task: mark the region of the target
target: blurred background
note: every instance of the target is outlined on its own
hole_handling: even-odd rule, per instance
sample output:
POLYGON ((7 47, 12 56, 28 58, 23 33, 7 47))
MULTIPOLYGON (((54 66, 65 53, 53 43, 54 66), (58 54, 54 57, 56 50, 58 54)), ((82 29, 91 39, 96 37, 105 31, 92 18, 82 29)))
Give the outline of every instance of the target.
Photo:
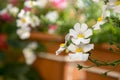
MULTIPOLYGON (((64 36, 68 33, 70 28, 73 28, 74 24, 78 22, 81 23, 85 22, 91 27, 95 24, 99 16, 101 16, 101 6, 103 5, 103 1, 95 0, 4 0, 0 0, 0 80, 120 80, 120 66, 112 73, 109 74, 109 76, 104 76, 100 74, 110 68, 96 68, 85 70, 78 70, 77 65, 78 64, 88 65, 92 64, 88 62, 87 63, 79 62, 71 62, 68 58, 64 52, 58 56, 55 55, 56 50, 59 48, 60 43, 64 42, 64 36)), ((99 34, 95 34, 92 41, 96 43, 107 42, 111 38, 107 35, 111 33, 111 29, 113 32, 116 29, 110 28, 110 29, 106 28, 99 34), (102 36, 105 37, 107 36, 107 38, 101 38, 102 36), (105 34, 104 36, 102 35, 105 34)), ((95 53, 100 52, 97 54, 101 54, 100 51, 104 51, 104 50, 101 49, 107 49, 103 45, 99 47, 94 48, 98 51, 92 51, 95 53)), ((109 52, 105 50, 104 54, 104 55, 108 56, 107 52, 112 54, 112 52, 109 52)), ((118 54, 114 56, 114 59, 118 58, 119 60, 120 56, 118 54)), ((100 60, 103 55, 102 55, 97 55, 100 60)), ((113 56, 109 56, 111 58, 107 60, 113 60, 113 56)), ((116 30, 120 33, 118 27, 116 30)), ((113 39, 116 40, 116 37, 113 39)))

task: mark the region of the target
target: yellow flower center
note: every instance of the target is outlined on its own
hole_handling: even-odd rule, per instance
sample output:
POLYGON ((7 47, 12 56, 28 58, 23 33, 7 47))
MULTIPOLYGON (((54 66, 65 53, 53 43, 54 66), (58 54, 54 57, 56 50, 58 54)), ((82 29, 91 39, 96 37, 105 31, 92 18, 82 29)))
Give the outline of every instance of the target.
POLYGON ((100 16, 97 21, 99 21, 99 22, 103 20, 102 16, 101 18, 100 16))
POLYGON ((63 43, 59 45, 61 46, 59 47, 64 47, 66 45, 63 43))
POLYGON ((20 20, 24 23, 27 21, 25 20, 27 19, 23 18, 20 20))
POLYGON ((66 49, 65 52, 68 53, 69 51, 70 50, 66 49))
POLYGON ((82 48, 78 48, 77 47, 76 52, 83 52, 83 49, 82 48))
POLYGON ((84 38, 84 34, 78 34, 77 37, 80 38, 84 38))
POLYGON ((120 1, 116 1, 115 3, 116 5, 120 5, 120 1))

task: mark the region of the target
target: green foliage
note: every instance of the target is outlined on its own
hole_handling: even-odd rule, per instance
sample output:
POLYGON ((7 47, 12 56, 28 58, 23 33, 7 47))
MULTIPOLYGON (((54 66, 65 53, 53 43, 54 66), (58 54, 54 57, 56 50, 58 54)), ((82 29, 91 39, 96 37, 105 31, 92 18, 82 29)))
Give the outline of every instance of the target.
POLYGON ((109 44, 114 43, 115 44, 120 42, 119 35, 120 37, 120 24, 119 26, 120 22, 119 24, 120 20, 118 18, 112 17, 109 19, 109 22, 101 26, 101 30, 99 31, 94 31, 94 34, 91 39, 93 40, 90 42, 97 43, 111 43, 109 44))

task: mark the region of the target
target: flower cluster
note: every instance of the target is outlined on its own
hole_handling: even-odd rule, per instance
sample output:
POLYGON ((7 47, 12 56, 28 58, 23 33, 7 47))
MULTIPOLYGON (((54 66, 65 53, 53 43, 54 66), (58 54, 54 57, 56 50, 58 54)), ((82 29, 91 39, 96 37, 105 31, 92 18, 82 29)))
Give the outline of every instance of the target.
POLYGON ((70 29, 69 33, 67 34, 65 39, 65 43, 60 45, 60 47, 56 52, 57 55, 61 52, 66 49, 67 52, 71 52, 69 53, 69 57, 73 60, 78 61, 86 61, 88 59, 89 53, 88 52, 95 47, 94 46, 93 44, 90 44, 90 38, 89 37, 93 34, 92 29, 89 29, 87 25, 85 23, 81 24, 77 23, 74 25, 74 29, 70 29), (70 44, 67 43, 70 42, 70 44))
MULTIPOLYGON (((81 23, 83 24, 77 23, 74 25, 74 29, 70 29, 68 34, 67 34, 65 38, 65 42, 64 44, 60 44, 60 48, 56 51, 56 55, 60 54, 61 52, 65 50, 68 54, 69 52, 68 56, 69 56, 71 60, 76 61, 84 61, 88 60, 89 54, 90 56, 90 52, 93 48, 94 50, 94 41, 92 41, 90 40, 95 37, 91 37, 93 36, 95 31, 98 32, 96 33, 102 32, 101 26, 102 26, 108 23, 109 24, 110 24, 110 20, 113 21, 109 18, 111 18, 112 15, 113 17, 113 15, 118 17, 118 16, 120 13, 120 1, 118 0, 106 0, 105 2, 104 0, 104 5, 102 5, 102 10, 101 10, 102 12, 100 16, 96 22, 96 24, 95 24, 90 27, 86 26, 88 25, 84 23, 81 23)), ((114 24, 113 26, 115 26, 114 24)))
POLYGON ((16 22, 17 22, 17 26, 18 28, 17 33, 21 40, 22 39, 28 39, 30 36, 30 32, 34 29, 40 30, 41 31, 45 31, 51 34, 55 33, 55 30, 59 28, 57 27, 62 25, 60 24, 64 24, 62 23, 66 21, 63 20, 66 19, 64 15, 66 14, 70 15, 71 14, 67 12, 68 5, 68 1, 66 0, 36 0, 34 1, 30 0, 26 0, 24 3, 23 10, 22 8, 18 14, 18 18, 16 22))

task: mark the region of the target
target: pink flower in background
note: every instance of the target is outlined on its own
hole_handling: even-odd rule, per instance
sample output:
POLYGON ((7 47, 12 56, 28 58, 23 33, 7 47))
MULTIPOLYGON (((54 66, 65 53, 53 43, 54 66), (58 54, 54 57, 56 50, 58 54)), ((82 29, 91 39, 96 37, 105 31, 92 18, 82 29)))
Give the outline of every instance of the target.
POLYGON ((55 31, 57 27, 57 25, 50 25, 48 31, 48 33, 53 34, 54 34, 55 31))
POLYGON ((25 7, 24 6, 24 10, 27 11, 31 11, 31 8, 25 7))
POLYGON ((2 13, 4 14, 0 14, 1 19, 8 22, 12 22, 13 21, 13 17, 7 13, 2 13))
POLYGON ((53 5, 53 6, 58 8, 63 9, 67 7, 67 0, 51 0, 51 1, 53 5))

